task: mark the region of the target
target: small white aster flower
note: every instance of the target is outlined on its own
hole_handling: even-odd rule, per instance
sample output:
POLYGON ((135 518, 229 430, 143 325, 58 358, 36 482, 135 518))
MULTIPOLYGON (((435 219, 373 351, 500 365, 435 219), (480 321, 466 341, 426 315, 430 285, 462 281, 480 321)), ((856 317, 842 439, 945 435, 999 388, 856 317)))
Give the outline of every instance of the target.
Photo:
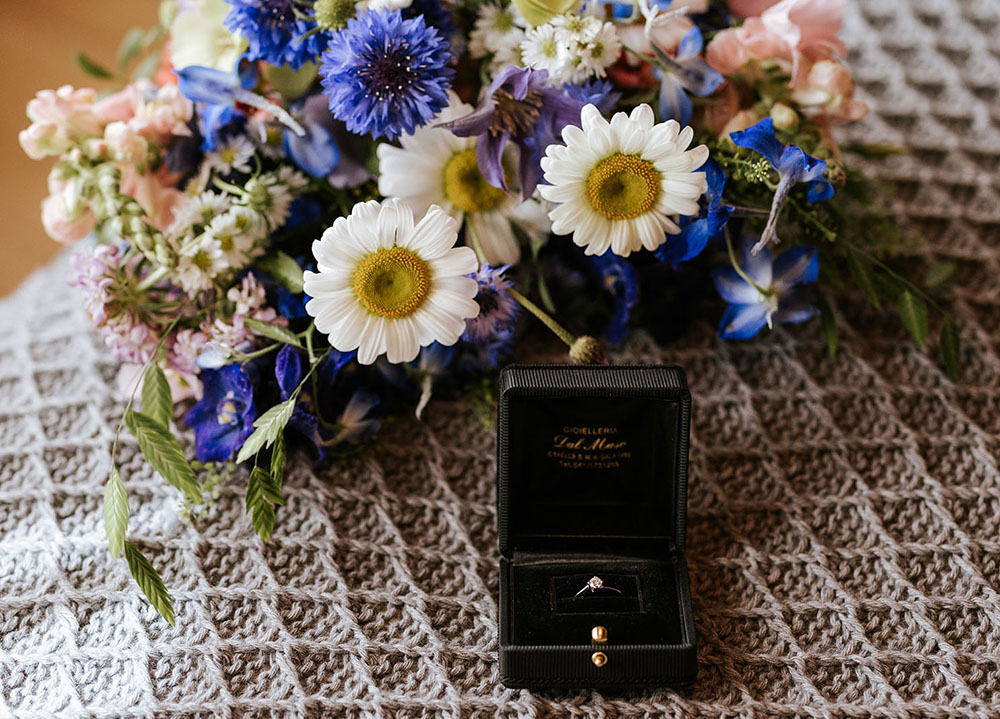
POLYGON ((477 138, 458 137, 448 130, 434 125, 469 115, 474 108, 462 102, 455 93, 450 93, 450 102, 431 123, 417 129, 413 134, 400 136, 400 148, 384 142, 378 146, 379 170, 379 192, 385 196, 401 199, 420 217, 433 205, 439 206, 460 222, 468 222, 482 246, 487 262, 495 266, 515 264, 520 258, 520 247, 511 222, 526 228, 534 227, 532 208, 540 205, 532 198, 522 204, 517 197, 489 184, 479 170, 476 155, 477 138))
POLYGON ((185 241, 178 254, 178 264, 175 270, 175 280, 187 294, 193 295, 200 291, 211 288, 216 276, 229 268, 218 240, 209 234, 205 233, 185 241))
POLYGON ((357 350, 358 363, 371 364, 383 353, 393 364, 415 360, 420 347, 436 342, 452 346, 463 333, 467 319, 477 316, 480 306, 473 300, 479 288, 476 280, 467 276, 477 269, 475 253, 468 247, 455 247, 459 223, 435 205, 416 224, 412 210, 397 200, 359 202, 348 217, 339 217, 313 245, 318 272, 304 272, 305 293, 311 297, 305 308, 315 319, 315 328, 328 335, 331 346, 342 352, 357 350))
MULTIPOLYGON (((217 242, 222 252, 227 267, 232 270, 241 270, 248 264, 253 256, 258 237, 244 221, 244 215, 230 211, 213 219, 204 233, 217 242)), ((233 208, 243 210, 247 208, 233 208)))
POLYGON ((205 227, 217 216, 226 212, 232 206, 229 196, 210 191, 203 191, 182 200, 174 210, 174 219, 168 227, 166 232, 169 237, 181 237, 193 227, 205 227))
POLYGON ((229 139, 222 147, 215 151, 207 153, 206 160, 211 168, 223 174, 229 174, 235 170, 242 173, 251 173, 251 167, 250 160, 254 157, 255 147, 246 135, 236 135, 229 139))
POLYGON ((622 44, 614 25, 591 16, 582 17, 584 27, 578 37, 574 55, 574 81, 580 82, 592 76, 602 77, 606 76, 606 68, 615 63, 621 54, 622 44))
POLYGON ((692 127, 683 128, 674 120, 656 124, 652 108, 642 103, 629 114, 616 113, 609 123, 593 105, 584 106, 581 116, 582 127, 568 126, 562 131, 564 145, 551 144, 540 162, 548 185, 539 185, 539 192, 545 199, 558 204, 549 214, 554 234, 573 234, 574 243, 585 248, 586 254, 603 255, 608 249, 622 257, 643 248, 654 250, 667 240, 666 234, 678 234, 680 230, 673 218, 678 215, 692 215, 698 212, 698 199, 707 189, 705 172, 694 172, 708 158, 708 148, 703 145, 688 150, 693 137, 692 127))
POLYGON ((549 82, 553 84, 561 84, 568 81, 572 73, 572 57, 569 44, 565 42, 563 35, 550 23, 545 23, 527 31, 525 38, 520 44, 521 56, 524 65, 535 70, 546 70, 549 74, 549 82))
POLYGON ((512 41, 519 43, 523 36, 527 23, 514 6, 501 7, 493 3, 484 3, 480 5, 474 27, 470 34, 469 49, 470 56, 475 59, 483 58, 490 54, 503 53, 508 54, 512 52, 512 41))
POLYGON ((264 173, 257 177, 251 177, 245 184, 245 191, 241 203, 263 216, 271 228, 279 228, 287 219, 290 206, 299 192, 308 184, 307 178, 299 172, 288 166, 282 166, 277 171, 264 173))

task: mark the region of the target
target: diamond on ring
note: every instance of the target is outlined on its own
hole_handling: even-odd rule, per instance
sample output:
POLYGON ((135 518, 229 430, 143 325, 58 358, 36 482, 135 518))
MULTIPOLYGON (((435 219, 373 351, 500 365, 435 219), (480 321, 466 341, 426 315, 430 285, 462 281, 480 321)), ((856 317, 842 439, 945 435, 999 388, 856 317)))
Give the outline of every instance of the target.
POLYGON ((578 596, 588 590, 593 594, 602 589, 612 591, 621 594, 622 592, 616 588, 605 585, 602 579, 595 575, 588 580, 584 587, 579 590, 574 596, 578 596))

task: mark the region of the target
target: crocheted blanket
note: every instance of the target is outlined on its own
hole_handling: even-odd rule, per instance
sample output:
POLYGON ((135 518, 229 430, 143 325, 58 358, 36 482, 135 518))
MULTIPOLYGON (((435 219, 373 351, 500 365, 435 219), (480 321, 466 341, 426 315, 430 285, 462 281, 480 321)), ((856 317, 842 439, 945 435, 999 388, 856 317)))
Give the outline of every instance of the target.
POLYGON ((638 336, 615 359, 679 363, 687 369, 694 395, 689 555, 701 674, 693 690, 614 696, 510 691, 498 685, 496 661, 497 577, 494 495, 494 434, 467 404, 431 403, 424 422, 400 421, 387 428, 377 450, 319 473, 302 461, 292 466, 274 539, 262 547, 244 514, 238 482, 224 487, 209 520, 181 521, 172 492, 145 467, 129 440, 119 451, 132 502, 131 537, 155 560, 175 598, 178 627, 170 628, 145 604, 121 563, 108 560, 99 502, 121 400, 114 381, 116 368, 95 339, 73 291, 64 287, 58 264, 31 278, 0 310, 0 717, 412 717, 462 719, 503 717, 988 717, 1000 707, 1000 208, 993 176, 1000 164, 1000 58, 993 49, 1000 26, 1000 6, 993 0, 865 0, 850 6, 844 33, 871 117, 845 132, 845 141, 905 144, 912 152, 867 164, 872 175, 896 183, 892 199, 908 231, 930 243, 912 251, 929 265, 947 257, 959 267, 955 311, 965 330, 964 373, 956 384, 890 320, 849 298, 837 304, 842 350, 829 358, 817 322, 750 343, 719 343, 707 322, 667 349, 638 336))

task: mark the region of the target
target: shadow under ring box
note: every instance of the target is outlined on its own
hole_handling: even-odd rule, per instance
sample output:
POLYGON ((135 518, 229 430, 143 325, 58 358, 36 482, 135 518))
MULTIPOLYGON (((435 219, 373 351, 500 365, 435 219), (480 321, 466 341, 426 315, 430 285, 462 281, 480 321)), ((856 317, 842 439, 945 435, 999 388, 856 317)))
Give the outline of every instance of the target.
POLYGON ((691 399, 683 371, 673 366, 513 366, 501 372, 498 417, 498 529, 500 560, 499 666, 502 683, 513 688, 597 688, 676 687, 692 684, 696 674, 695 635, 684 546, 691 399))

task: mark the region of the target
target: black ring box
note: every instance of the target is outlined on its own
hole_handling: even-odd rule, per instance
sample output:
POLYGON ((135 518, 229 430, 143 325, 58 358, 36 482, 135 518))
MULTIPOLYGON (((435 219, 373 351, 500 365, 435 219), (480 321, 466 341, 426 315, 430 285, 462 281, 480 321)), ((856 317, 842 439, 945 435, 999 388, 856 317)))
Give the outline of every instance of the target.
POLYGON ((504 369, 499 377, 498 440, 498 532, 500 553, 499 662, 501 681, 510 688, 587 688, 678 687, 692 684, 696 674, 696 643, 685 554, 686 499, 691 398, 683 371, 678 367, 646 366, 512 365, 504 369), (604 626, 608 635, 605 643, 592 641, 592 628, 604 626), (592 576, 600 577, 606 586, 596 591, 584 587, 592 576))

